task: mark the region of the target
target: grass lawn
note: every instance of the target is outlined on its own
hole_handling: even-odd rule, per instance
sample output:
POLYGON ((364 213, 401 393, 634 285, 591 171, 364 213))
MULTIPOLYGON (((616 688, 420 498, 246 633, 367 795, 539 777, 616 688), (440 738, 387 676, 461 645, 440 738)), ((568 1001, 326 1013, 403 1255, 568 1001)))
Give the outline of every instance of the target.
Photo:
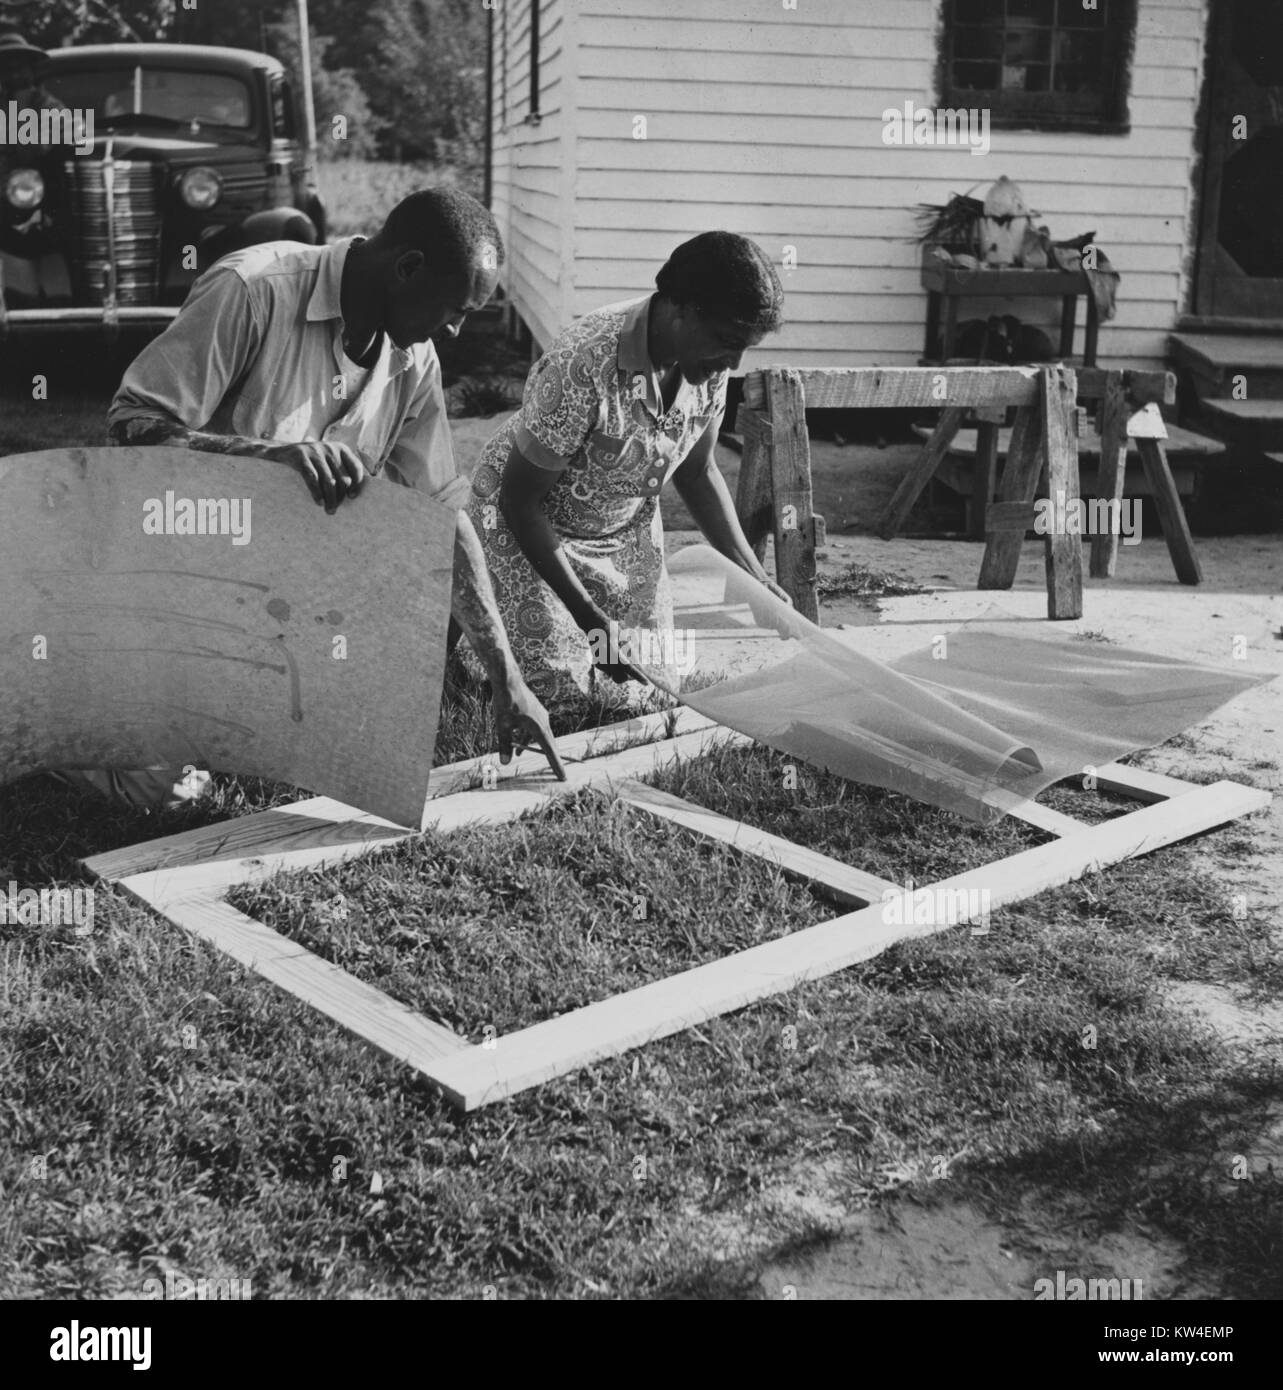
MULTIPOLYGON (((1283 1295, 1283 1217, 1277 1177, 1258 1158, 1278 1080, 1163 1001, 1173 983, 1229 984, 1276 996, 1283 976, 1263 915, 1236 921, 1191 850, 1175 846, 994 914, 987 937, 958 928, 462 1118, 416 1076, 115 892, 99 888, 93 934, 0 924, 0 1297, 137 1296, 156 1274, 251 1280, 255 1297, 757 1297, 762 1263, 823 1249, 833 1223, 773 1204, 772 1193, 823 1173, 849 1209, 966 1201, 1043 1248, 1079 1245, 1062 1263, 1084 1277, 1130 1272, 1092 1263, 1097 1238, 1143 1229, 1180 1251, 1182 1288, 1257 1300, 1283 1295), (1253 1155, 1251 1182, 1232 1177, 1242 1154, 1253 1155)), ((238 891, 237 904, 363 979, 478 1041, 836 915, 841 909, 735 852, 586 793, 513 825, 424 838, 352 864, 238 891)), ((931 879, 1001 858, 1041 838, 1016 821, 982 830, 946 813, 802 769, 794 788, 777 754, 728 750, 656 778, 661 787, 895 881, 931 879)), ((37 777, 0 789, 0 889, 79 883, 81 857, 293 799, 295 790, 220 776, 210 804, 159 818, 118 810, 37 777)), ((13 388, 0 405, 0 454, 97 443, 120 368, 91 346, 23 349, 23 371, 48 374, 48 401, 13 388)), ((367 229, 422 176, 344 163, 322 166, 336 236, 367 229)), ((438 764, 493 747, 484 704, 462 679, 442 711, 438 764)), ((459 405, 495 404, 506 360, 454 360, 459 405)), ((825 580, 828 597, 909 592, 914 581, 853 566, 825 580)), ((1060 788, 1045 803, 1089 821, 1118 814, 1131 803, 1060 788)), ((1255 832, 1243 821, 1200 840, 1223 863, 1251 853, 1255 832)))
MULTIPOLYGON (((821 1247, 830 1232, 814 1218, 763 1216, 762 1196, 800 1170, 832 1172, 849 1206, 966 1196, 1001 1218, 1035 1200, 1046 1222, 1087 1234, 1142 1224, 1180 1245, 1191 1280, 1235 1296, 1266 1299, 1283 1293, 1279 1189, 1271 1173, 1231 1182, 1230 1161, 1261 1127, 1270 1081, 1160 999, 1166 980, 1247 980, 1278 988, 1264 921, 1237 921, 1178 846, 994 914, 988 937, 958 928, 462 1118, 415 1075, 113 892, 99 891, 94 934, 11 926, 0 929, 0 1089, 6 1114, 0 1161, 0 1296, 130 1295, 165 1268, 196 1278, 250 1278, 256 1297, 682 1297, 751 1295, 764 1256, 821 1247)), ((350 971, 477 1041, 832 916, 840 911, 760 863, 587 793, 509 826, 424 837, 355 863, 236 890, 236 904, 350 971)), ((1019 822, 982 830, 945 813, 804 769, 791 789, 782 756, 752 748, 725 751, 661 775, 658 785, 886 876, 922 880, 1005 856, 1040 837, 1019 822)), ((220 778, 216 805, 163 820, 123 815, 36 778, 7 789, 0 807, 1 877, 29 887, 74 880, 77 856, 267 804, 285 790, 220 778)), ((446 705, 437 760, 450 761, 487 743, 479 696, 463 679, 446 705)), ((1125 809, 1116 799, 1058 789, 1051 803, 1091 819, 1125 809)), ((1211 837, 1223 858, 1248 852, 1252 827, 1239 823, 1211 837)))

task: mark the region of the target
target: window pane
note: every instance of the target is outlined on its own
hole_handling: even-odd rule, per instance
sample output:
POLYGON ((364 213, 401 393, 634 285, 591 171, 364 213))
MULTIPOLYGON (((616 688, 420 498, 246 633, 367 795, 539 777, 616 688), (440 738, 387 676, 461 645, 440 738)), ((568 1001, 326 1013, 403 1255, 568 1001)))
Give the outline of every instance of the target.
POLYGON ((1000 60, 1003 53, 1003 36, 1000 31, 992 30, 959 28, 954 34, 954 56, 959 59, 983 59, 1000 60))
POLYGON ((1004 0, 955 0, 954 9, 954 20, 958 25, 975 24, 1001 27, 1004 16, 1004 0))
POLYGON ((1008 0, 1007 9, 1009 23, 1012 21, 1045 25, 1052 25, 1055 17, 1055 0, 1008 0))
POLYGON ((1028 65, 1026 66, 1004 66, 1002 70, 1002 87, 1004 91, 1042 92, 1049 89, 1050 69, 1049 65, 1028 65))
POLYGON ((243 129, 252 126, 251 90, 240 79, 223 74, 131 66, 104 70, 59 74, 47 85, 70 107, 95 109, 98 119, 120 118, 136 112, 184 125, 194 120, 202 124, 215 124, 243 129))
POLYGON ((992 91, 999 89, 1001 69, 998 63, 959 62, 954 65, 954 85, 960 89, 992 91))
POLYGON ((274 76, 271 82, 270 91, 272 107, 272 127, 274 136, 283 137, 285 133, 286 117, 286 101, 283 77, 274 76))
POLYGON ((1008 30, 1005 37, 1005 59, 1010 64, 1037 62, 1050 62, 1052 30, 1029 29, 1027 30, 1008 30))
POLYGON ((1059 0, 1058 12, 1058 22, 1061 28, 1084 28, 1100 30, 1106 27, 1111 0, 1098 0, 1098 7, 1094 10, 1084 8, 1080 0, 1059 0))
POLYGON ((1072 93, 1089 92, 1096 89, 1099 78, 1098 69, 1076 65, 1058 65, 1055 72, 1055 91, 1072 93))
MULTIPOLYGON (((1068 121, 1076 128, 1089 128, 1098 123, 1113 125, 1127 117, 1118 65, 1134 20, 1134 4, 1127 0, 1096 0, 1096 8, 1083 9, 1084 0, 949 0, 943 8, 948 25, 948 63, 942 98, 950 103, 985 101, 997 122, 1013 126, 1024 124, 1054 128, 1068 121)), ((1283 5, 1283 0, 1254 0, 1263 5, 1283 5)))
POLYGON ((1079 32, 1061 32, 1056 35, 1056 64, 1077 64, 1085 66, 1102 63, 1104 54, 1103 35, 1079 32))

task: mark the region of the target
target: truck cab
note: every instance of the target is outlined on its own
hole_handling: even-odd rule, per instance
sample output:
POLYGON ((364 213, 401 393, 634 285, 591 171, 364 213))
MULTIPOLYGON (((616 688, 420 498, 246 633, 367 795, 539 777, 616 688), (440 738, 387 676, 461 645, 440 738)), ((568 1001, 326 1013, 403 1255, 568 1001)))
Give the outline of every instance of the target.
POLYGON ((88 45, 51 52, 40 78, 45 110, 9 113, 22 119, 0 147, 0 336, 45 331, 100 331, 112 338, 124 325, 159 331, 175 316, 195 278, 223 254, 257 242, 284 239, 315 243, 325 240, 325 216, 288 76, 281 62, 265 54, 229 48, 165 44, 88 45))

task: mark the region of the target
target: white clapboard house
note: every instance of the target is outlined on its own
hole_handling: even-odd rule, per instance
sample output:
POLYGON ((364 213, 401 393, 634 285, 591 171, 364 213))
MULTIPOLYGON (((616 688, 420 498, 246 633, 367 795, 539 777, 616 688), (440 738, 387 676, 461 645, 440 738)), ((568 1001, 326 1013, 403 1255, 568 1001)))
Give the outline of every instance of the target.
MULTIPOLYGON (((1115 320, 1101 327, 1099 359, 1104 365, 1185 365, 1212 394, 1225 395, 1242 359, 1258 369, 1283 356, 1283 199, 1283 37, 1282 0, 496 0, 490 15, 489 192, 509 250, 504 286, 514 312, 539 346, 577 314, 651 288, 655 271, 675 244, 704 229, 727 228, 756 238, 776 260, 788 294, 788 326, 744 364, 784 360, 801 367, 915 363, 923 350, 926 303, 913 209, 1010 177, 1057 239, 1092 230, 1122 278, 1115 320), (891 111, 916 118, 899 144, 891 111), (943 115, 963 109, 975 115, 971 127, 943 115)), ((1030 322, 1055 320, 1060 306, 983 300, 967 304, 963 314, 1015 312, 1030 322)))

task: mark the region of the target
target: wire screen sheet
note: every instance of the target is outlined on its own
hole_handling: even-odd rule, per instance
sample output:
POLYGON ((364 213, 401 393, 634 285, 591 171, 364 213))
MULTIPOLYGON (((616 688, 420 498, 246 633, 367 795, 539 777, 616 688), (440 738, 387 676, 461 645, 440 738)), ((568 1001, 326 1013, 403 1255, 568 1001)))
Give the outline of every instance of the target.
MULTIPOLYGON (((1056 782, 1157 743, 1205 718, 1233 697, 1271 677, 1212 668, 1111 645, 1091 644, 1056 635, 1012 635, 978 623, 948 634, 943 659, 933 646, 887 664, 862 655, 797 613, 725 558, 704 545, 679 551, 669 562, 670 576, 719 594, 726 615, 746 605, 757 623, 781 634, 780 660, 771 666, 697 689, 671 690, 683 703, 771 747, 854 781, 895 791, 984 823, 1002 816, 1056 782)), ((687 647, 698 655, 691 672, 700 672, 698 628, 687 634, 687 647)))

